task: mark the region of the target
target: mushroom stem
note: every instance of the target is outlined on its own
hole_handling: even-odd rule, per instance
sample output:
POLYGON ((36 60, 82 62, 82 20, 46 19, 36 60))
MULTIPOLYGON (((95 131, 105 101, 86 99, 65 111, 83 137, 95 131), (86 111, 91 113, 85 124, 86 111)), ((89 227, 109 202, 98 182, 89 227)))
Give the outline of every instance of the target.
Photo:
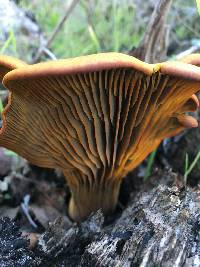
POLYGON ((94 186, 90 187, 86 184, 82 184, 78 187, 70 184, 68 179, 68 183, 71 191, 71 198, 69 203, 68 212, 71 218, 75 221, 81 221, 88 217, 91 213, 100 209, 101 209, 104 214, 109 214, 114 211, 116 206, 120 187, 122 179, 117 179, 117 181, 113 181, 113 179, 108 181, 101 185, 96 183, 94 186))

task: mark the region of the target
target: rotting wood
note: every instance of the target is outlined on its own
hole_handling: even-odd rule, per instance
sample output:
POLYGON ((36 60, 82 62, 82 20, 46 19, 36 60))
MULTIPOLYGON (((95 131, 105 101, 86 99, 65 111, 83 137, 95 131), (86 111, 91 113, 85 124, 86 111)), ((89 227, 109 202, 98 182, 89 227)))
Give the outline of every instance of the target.
POLYGON ((13 222, 2 220, 0 222, 0 228, 4 227, 4 231, 0 233, 1 266, 9 267, 13 256, 19 262, 25 259, 21 266, 25 266, 26 259, 31 266, 50 266, 87 267, 91 266, 106 267, 139 266, 143 267, 160 266, 174 266, 178 267, 183 266, 200 266, 200 207, 199 203, 200 195, 200 188, 193 189, 189 187, 186 190, 179 185, 169 186, 165 185, 174 179, 174 173, 166 172, 161 179, 164 183, 155 188, 145 191, 142 189, 139 193, 132 197, 129 206, 123 212, 118 220, 107 226, 103 226, 103 216, 100 211, 93 215, 86 221, 80 224, 75 224, 70 228, 66 229, 62 223, 62 220, 58 220, 48 228, 46 232, 40 237, 37 247, 32 252, 27 249, 19 250, 24 247, 25 241, 19 235, 11 231, 10 224, 13 228, 13 222), (15 248, 18 243, 18 249, 10 251, 8 255, 8 248, 12 243, 15 248))

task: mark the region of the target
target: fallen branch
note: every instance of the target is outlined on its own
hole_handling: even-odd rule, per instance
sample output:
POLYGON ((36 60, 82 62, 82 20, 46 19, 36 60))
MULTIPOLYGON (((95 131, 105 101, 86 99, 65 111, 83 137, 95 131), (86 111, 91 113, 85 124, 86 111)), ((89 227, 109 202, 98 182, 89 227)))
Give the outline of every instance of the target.
POLYGON ((147 27, 147 29, 141 42, 138 48, 137 48, 129 53, 129 54, 138 58, 144 61, 152 63, 165 59, 168 45, 168 41, 169 27, 167 27, 166 23, 166 19, 172 3, 172 0, 158 0, 157 4, 156 4, 153 12, 147 27))

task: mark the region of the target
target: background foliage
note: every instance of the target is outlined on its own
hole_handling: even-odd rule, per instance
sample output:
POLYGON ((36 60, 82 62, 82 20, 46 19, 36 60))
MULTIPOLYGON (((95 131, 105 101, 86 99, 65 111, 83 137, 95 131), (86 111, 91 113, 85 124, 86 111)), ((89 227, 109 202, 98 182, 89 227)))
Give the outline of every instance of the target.
MULTIPOLYGON (((105 51, 116 51, 127 52, 138 45, 142 37, 155 3, 155 0, 144 1, 136 0, 81 0, 77 5, 52 43, 50 49, 54 53, 57 58, 65 58, 88 54, 105 51)), ((169 45, 168 54, 172 56, 192 45, 196 44, 200 42, 200 28, 199 17, 195 0, 174 0, 172 6, 168 20, 168 24, 171 30, 169 37, 169 45)), ((47 39, 51 34, 54 29, 65 12, 68 1, 58 0, 51 0, 47 1, 35 0, 31 1, 27 0, 18 0, 17 3, 39 26, 41 31, 47 39)), ((0 43, 1 53, 10 53, 16 56, 23 55, 23 47, 19 47, 15 40, 19 37, 14 35, 11 27, 10 34, 5 43, 0 43)), ((33 42, 31 45, 38 49, 38 44, 33 42)), ((27 60, 31 60, 27 54, 27 60)))

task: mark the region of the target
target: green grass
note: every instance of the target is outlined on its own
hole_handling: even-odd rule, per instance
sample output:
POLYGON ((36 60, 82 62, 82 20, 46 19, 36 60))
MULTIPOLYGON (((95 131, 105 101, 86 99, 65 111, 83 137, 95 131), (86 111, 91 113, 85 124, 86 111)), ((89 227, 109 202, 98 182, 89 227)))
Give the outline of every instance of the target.
POLYGON ((186 152, 185 159, 184 174, 184 184, 186 187, 188 177, 189 175, 192 171, 200 158, 200 150, 195 157, 190 165, 189 164, 189 157, 187 153, 186 152))
POLYGON ((144 178, 144 182, 146 182, 151 174, 155 158, 157 151, 158 150, 154 150, 150 155, 148 158, 147 166, 145 170, 144 178))
POLYGON ((4 43, 0 50, 0 54, 4 54, 6 51, 10 49, 13 53, 13 54, 17 55, 17 48, 15 35, 13 29, 10 29, 10 31, 9 35, 7 39, 4 43))
MULTIPOLYGON (((148 22, 152 7, 150 3, 145 1, 138 4, 134 1, 126 0, 91 0, 81 0, 77 5, 52 43, 50 49, 54 53, 57 58, 66 58, 106 51, 115 51, 126 52, 137 46, 142 38, 148 22)), ((46 39, 50 36, 55 27, 63 16, 67 6, 68 1, 58 0, 41 1, 37 0, 32 1, 26 0, 19 0, 19 6, 25 10, 33 14, 46 39)), ((199 17, 196 11, 196 14, 191 13, 191 10, 197 10, 195 2, 191 0, 186 1, 182 0, 174 0, 172 9, 169 15, 169 20, 173 20, 176 25, 173 25, 173 33, 176 37, 177 41, 196 38, 194 32, 200 35, 199 22, 199 17), (186 21, 184 24, 176 18, 177 14, 186 21), (191 27, 193 32, 186 28, 185 24, 191 27)), ((40 44, 36 42, 32 43, 25 49, 21 43, 17 43, 11 29, 9 37, 0 49, 2 53, 17 56, 27 61, 31 61, 31 49, 36 49, 40 44)), ((196 0, 198 9, 200 0, 196 0)), ((44 60, 45 58, 40 59, 44 60)))
POLYGON ((197 9, 200 16, 200 0, 196 0, 197 9))
POLYGON ((101 52, 101 46, 97 36, 92 26, 93 25, 88 25, 88 29, 91 40, 96 49, 96 52, 101 52))
MULTIPOLYGON (((115 51, 126 52, 130 50, 134 47, 137 47, 141 39, 146 28, 151 10, 151 5, 148 1, 139 3, 139 10, 137 2, 128 0, 91 0, 81 0, 77 5, 52 43, 50 49, 54 53, 57 58, 66 58, 106 51, 115 51)), ((58 0, 41 1, 37 0, 32 1, 26 0, 19 0, 20 7, 34 15, 39 25, 47 40, 65 12, 68 1, 58 0)), ((190 0, 183 2, 183 0, 174 0, 170 15, 172 20, 177 24, 173 28, 173 32, 176 36, 178 41, 184 40, 190 38, 197 38, 193 32, 189 31, 181 21, 177 22, 176 13, 186 20, 186 24, 199 33, 199 19, 198 15, 186 15, 193 10, 197 9, 194 1, 190 0)), ((10 54, 10 50, 5 48, 14 47, 12 48, 18 52, 19 56, 27 54, 27 59, 31 62, 31 51, 28 56, 28 51, 20 51, 24 48, 17 44, 15 48, 12 42, 12 35, 8 39, 9 46, 5 45, 2 52, 10 54)), ((35 43, 33 45, 35 49, 40 45, 35 43)), ((199 0, 196 0, 199 8, 199 0)), ((40 59, 44 60, 45 58, 40 59)))
POLYGON ((2 113, 3 109, 3 104, 1 98, 0 99, 0 115, 2 113))
MULTIPOLYGON (((65 58, 107 51, 129 51, 133 46, 137 46, 144 31, 146 25, 133 25, 135 14, 135 10, 134 5, 127 0, 114 0, 108 1, 104 0, 100 1, 96 0, 90 1, 84 1, 82 0, 75 8, 54 40, 50 48, 56 56, 58 58, 65 58)), ((51 0, 41 5, 38 1, 32 1, 22 0, 20 3, 21 7, 32 12, 34 9, 34 14, 39 25, 47 38, 51 35, 52 31, 56 26, 63 15, 66 8, 66 2, 59 0, 51 0)))

